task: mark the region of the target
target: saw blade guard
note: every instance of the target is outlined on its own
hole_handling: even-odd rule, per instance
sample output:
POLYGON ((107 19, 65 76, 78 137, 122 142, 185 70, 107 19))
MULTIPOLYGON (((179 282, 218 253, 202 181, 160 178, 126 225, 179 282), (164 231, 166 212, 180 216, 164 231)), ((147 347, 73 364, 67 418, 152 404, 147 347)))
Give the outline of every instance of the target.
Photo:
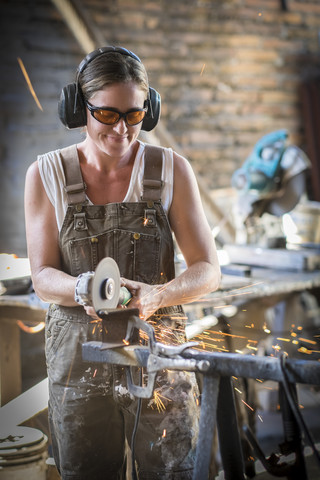
POLYGON ((310 161, 304 152, 298 147, 294 145, 287 146, 286 142, 288 134, 286 130, 279 130, 263 137, 255 146, 252 153, 241 168, 235 171, 232 180, 233 187, 237 190, 238 196, 236 211, 243 221, 249 217, 259 217, 266 213, 279 217, 294 208, 300 200, 306 190, 306 181, 307 173, 310 168, 310 161))

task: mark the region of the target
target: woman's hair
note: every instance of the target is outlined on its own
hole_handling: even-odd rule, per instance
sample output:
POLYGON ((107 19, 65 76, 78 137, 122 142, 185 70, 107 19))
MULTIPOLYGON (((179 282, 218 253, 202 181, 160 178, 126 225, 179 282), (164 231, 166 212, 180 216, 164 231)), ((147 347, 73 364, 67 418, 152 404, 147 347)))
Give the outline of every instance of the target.
POLYGON ((121 83, 134 82, 144 91, 147 99, 149 88, 147 74, 144 65, 130 56, 119 53, 112 52, 100 55, 91 61, 79 75, 79 83, 85 101, 88 101, 97 91, 101 90, 106 86, 121 83))

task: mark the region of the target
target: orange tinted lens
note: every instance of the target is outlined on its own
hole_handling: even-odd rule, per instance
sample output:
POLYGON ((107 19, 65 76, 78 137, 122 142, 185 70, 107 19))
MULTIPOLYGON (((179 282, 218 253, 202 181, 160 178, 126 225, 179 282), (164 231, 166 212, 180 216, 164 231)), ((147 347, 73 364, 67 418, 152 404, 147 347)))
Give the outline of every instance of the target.
POLYGON ((119 119, 119 114, 116 112, 109 110, 95 110, 94 113, 94 118, 95 118, 100 122, 109 125, 115 124, 119 119))
POLYGON ((142 110, 143 111, 135 111, 127 113, 126 118, 128 125, 135 125, 141 122, 145 116, 146 112, 142 110))

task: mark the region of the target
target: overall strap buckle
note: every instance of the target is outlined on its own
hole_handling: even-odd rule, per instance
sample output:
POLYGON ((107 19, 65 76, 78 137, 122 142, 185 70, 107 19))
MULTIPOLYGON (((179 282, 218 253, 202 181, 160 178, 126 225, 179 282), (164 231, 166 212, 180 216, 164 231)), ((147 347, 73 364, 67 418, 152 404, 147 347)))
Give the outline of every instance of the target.
POLYGON ((68 205, 73 205, 82 204, 86 202, 86 193, 85 195, 86 186, 83 180, 80 167, 78 154, 76 144, 73 145, 60 150, 60 155, 61 157, 65 175, 66 183, 64 188, 67 196, 68 205))
POLYGON ((163 150, 161 147, 150 145, 145 145, 145 164, 143 182, 143 191, 141 199, 144 201, 161 201, 161 194, 163 186, 163 181, 161 180, 162 174, 162 167, 163 161, 162 154, 163 150))

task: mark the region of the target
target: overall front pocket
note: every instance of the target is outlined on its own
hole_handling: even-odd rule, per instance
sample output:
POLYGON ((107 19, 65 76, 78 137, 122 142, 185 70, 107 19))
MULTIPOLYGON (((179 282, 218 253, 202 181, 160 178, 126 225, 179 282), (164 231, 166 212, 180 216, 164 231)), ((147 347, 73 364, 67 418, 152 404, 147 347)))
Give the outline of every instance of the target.
POLYGON ((160 274, 159 269, 161 240, 158 234, 150 234, 120 229, 114 229, 114 230, 97 235, 76 240, 72 239, 69 243, 69 249, 71 261, 71 275, 76 276, 86 271, 94 271, 101 260, 106 257, 112 257, 118 265, 121 276, 138 281, 150 284, 158 282, 160 274))

